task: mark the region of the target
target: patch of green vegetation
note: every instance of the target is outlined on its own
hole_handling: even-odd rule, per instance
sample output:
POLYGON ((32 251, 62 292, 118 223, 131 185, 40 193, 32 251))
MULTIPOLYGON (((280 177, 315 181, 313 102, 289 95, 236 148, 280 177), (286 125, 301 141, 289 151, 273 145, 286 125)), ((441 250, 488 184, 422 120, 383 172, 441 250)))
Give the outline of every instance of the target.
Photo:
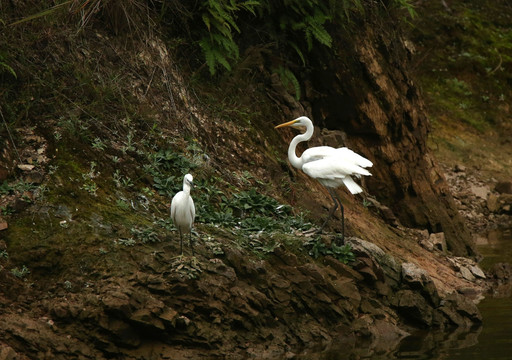
POLYGON ((429 112, 434 120, 468 124, 478 131, 488 130, 502 119, 505 114, 502 110, 504 99, 510 97, 511 92, 509 85, 512 80, 512 76, 508 70, 512 64, 512 32, 509 19, 504 15, 510 10, 507 2, 498 0, 493 7, 484 7, 477 1, 449 4, 451 11, 447 11, 440 3, 423 3, 418 10, 420 16, 416 18, 414 31, 417 43, 424 49, 418 56, 418 68, 421 80, 421 84, 427 95, 429 112))
POLYGON ((132 235, 143 243, 145 243, 152 242, 150 243, 159 242, 160 240, 158 234, 153 228, 152 226, 144 227, 138 227, 136 226, 132 228, 131 227, 130 231, 132 235))
POLYGON ((11 273, 16 277, 20 279, 21 279, 25 278, 29 273, 30 275, 30 270, 24 265, 20 268, 16 267, 10 270, 11 273))
POLYGON ((323 240, 319 237, 313 238, 305 245, 309 249, 309 253, 312 257, 316 259, 321 256, 331 255, 339 261, 345 264, 349 264, 355 260, 355 256, 352 251, 350 244, 340 245, 340 246, 333 242, 329 245, 322 241, 323 240))

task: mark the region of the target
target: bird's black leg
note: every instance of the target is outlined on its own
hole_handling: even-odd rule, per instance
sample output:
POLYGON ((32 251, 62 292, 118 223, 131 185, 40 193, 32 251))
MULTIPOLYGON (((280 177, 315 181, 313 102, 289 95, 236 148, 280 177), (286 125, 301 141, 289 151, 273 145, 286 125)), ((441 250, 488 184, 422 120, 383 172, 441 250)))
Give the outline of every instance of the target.
POLYGON ((318 233, 321 233, 323 229, 334 213, 338 207, 338 202, 337 202, 335 197, 332 192, 331 188, 327 188, 328 191, 334 203, 333 207, 330 210, 328 216, 318 231, 318 233))
POLYGON ((179 231, 180 235, 180 252, 182 256, 183 254, 183 240, 182 233, 183 232, 179 231))
POLYGON ((339 197, 335 191, 333 190, 335 196, 339 204, 341 210, 342 218, 342 239, 343 243, 345 241, 345 237, 344 233, 345 229, 344 214, 344 208, 342 203, 339 197))

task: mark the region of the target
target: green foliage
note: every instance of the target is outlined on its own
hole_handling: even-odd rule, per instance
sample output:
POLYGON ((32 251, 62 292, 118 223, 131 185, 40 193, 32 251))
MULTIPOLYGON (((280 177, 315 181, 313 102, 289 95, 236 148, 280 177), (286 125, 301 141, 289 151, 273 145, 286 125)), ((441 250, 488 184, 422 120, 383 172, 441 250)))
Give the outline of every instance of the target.
POLYGON ((20 268, 16 267, 10 270, 12 274, 13 275, 18 278, 21 279, 25 278, 30 272, 28 268, 24 265, 20 268))
POLYGON ((283 84, 287 89, 291 88, 295 95, 296 100, 299 100, 301 96, 301 91, 300 84, 298 80, 291 70, 282 66, 279 67, 275 69, 274 68, 274 72, 278 74, 283 84))
POLYGON ((9 73, 16 78, 17 78, 17 75, 13 68, 7 63, 4 55, 0 53, 0 74, 1 74, 5 72, 9 73))
POLYGON ((156 233, 152 227, 142 227, 144 228, 137 227, 133 227, 130 231, 132 235, 133 235, 143 243, 145 243, 152 242, 150 243, 158 242, 160 241, 157 232, 156 233))
POLYGON ((15 194, 21 194, 25 192, 29 192, 34 190, 38 187, 30 183, 26 182, 22 179, 20 179, 10 183, 6 180, 3 181, 0 185, 0 195, 15 194))
MULTIPOLYGON (((199 222, 230 227, 242 232, 291 232, 295 230, 308 230, 312 225, 306 221, 302 215, 298 216, 294 216, 291 211, 291 207, 286 205, 282 205, 274 199, 260 193, 256 189, 252 189, 235 193, 229 198, 218 191, 209 190, 209 196, 206 198, 212 200, 211 194, 214 193, 213 198, 218 199, 214 203, 218 204, 217 208, 210 202, 205 202, 202 196, 198 199, 196 206, 199 222)), ((196 191, 201 195, 201 190, 196 191)))
POLYGON ((455 94, 460 95, 468 96, 472 95, 472 92, 469 86, 465 81, 459 80, 456 78, 449 78, 451 79, 446 79, 446 84, 449 90, 454 92, 455 94))
POLYGON ((197 164, 182 154, 178 153, 171 149, 165 149, 148 155, 149 164, 145 169, 153 178, 153 187, 157 190, 159 194, 170 197, 182 189, 182 180, 184 175, 197 167, 197 164))
POLYGON ((339 246, 332 242, 329 246, 324 243, 321 238, 315 238, 305 245, 310 249, 309 254, 316 259, 321 256, 331 255, 342 263, 347 264, 354 261, 355 257, 352 251, 350 244, 347 244, 339 246))
POLYGON ((401 9, 406 10, 410 18, 413 19, 417 16, 417 14, 414 8, 414 6, 411 2, 411 0, 394 0, 393 5, 396 7, 401 9))
POLYGON ((200 10, 202 20, 207 29, 208 34, 202 37, 199 43, 204 55, 211 75, 214 75, 218 66, 221 65, 227 70, 232 70, 228 60, 237 60, 239 57, 239 48, 234 39, 234 33, 240 33, 240 29, 236 20, 239 12, 247 11, 255 15, 254 9, 261 4, 259 1, 216 0, 215 0, 205 0, 201 5, 200 10))
POLYGON ((118 243, 122 245, 127 247, 131 247, 135 245, 136 243, 136 242, 133 238, 123 239, 125 238, 121 238, 117 240, 118 243))

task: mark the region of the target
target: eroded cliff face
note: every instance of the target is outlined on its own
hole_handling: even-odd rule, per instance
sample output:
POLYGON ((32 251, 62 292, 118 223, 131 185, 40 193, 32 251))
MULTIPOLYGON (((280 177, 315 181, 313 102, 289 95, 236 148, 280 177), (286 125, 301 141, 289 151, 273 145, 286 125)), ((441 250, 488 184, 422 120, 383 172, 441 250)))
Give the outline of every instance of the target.
POLYGON ((322 127, 343 130, 347 135, 347 144, 374 162, 372 177, 367 180, 369 193, 391 208, 404 226, 428 229, 431 233, 445 232, 449 250, 458 255, 474 255, 475 251, 470 234, 457 210, 441 170, 432 157, 426 143, 429 130, 429 123, 421 93, 408 71, 412 45, 400 36, 400 32, 392 30, 388 27, 376 28, 369 24, 359 29, 354 38, 338 38, 338 46, 343 56, 318 59, 321 70, 314 70, 305 77, 313 91, 307 92, 305 100, 310 108, 317 124, 322 127))

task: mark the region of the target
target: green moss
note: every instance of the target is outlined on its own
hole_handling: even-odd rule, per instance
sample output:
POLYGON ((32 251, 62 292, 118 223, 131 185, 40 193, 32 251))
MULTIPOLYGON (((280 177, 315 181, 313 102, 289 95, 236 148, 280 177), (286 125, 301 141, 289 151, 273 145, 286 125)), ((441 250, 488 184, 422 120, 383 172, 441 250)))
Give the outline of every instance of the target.
POLYGON ((471 1, 450 4, 452 12, 448 12, 440 4, 432 2, 423 4, 418 10, 420 16, 416 20, 415 38, 421 49, 417 58, 420 81, 427 99, 429 112, 435 120, 467 124, 479 131, 486 131, 505 116, 499 107, 512 95, 509 85, 512 81, 512 76, 509 70, 512 66, 512 32, 509 19, 504 16, 509 11, 507 3, 498 0, 494 7, 481 6, 480 2, 471 1))

